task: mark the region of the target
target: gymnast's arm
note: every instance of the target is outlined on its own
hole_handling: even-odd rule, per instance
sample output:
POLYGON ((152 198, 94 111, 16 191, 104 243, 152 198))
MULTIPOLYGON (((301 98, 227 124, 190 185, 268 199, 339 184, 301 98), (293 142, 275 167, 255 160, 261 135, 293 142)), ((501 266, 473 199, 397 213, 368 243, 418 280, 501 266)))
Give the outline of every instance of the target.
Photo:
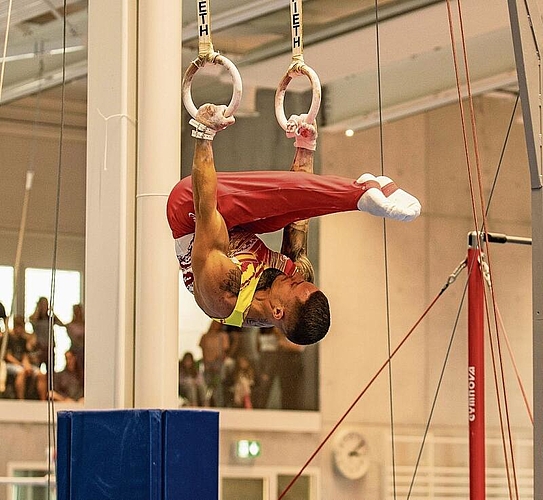
MULTIPOLYGON (((214 164, 212 141, 203 139, 196 139, 192 170, 193 196, 196 220, 194 244, 192 254, 192 262, 195 280, 194 287, 195 298, 200 307, 209 315, 216 317, 226 317, 231 313, 234 306, 240 282, 239 270, 227 256, 229 244, 229 237, 225 222, 223 218, 217 209, 217 177, 214 164)), ((199 121, 204 121, 206 117, 201 115, 199 121)))
MULTIPOLYGON (((294 261, 298 269, 306 281, 314 282, 314 270, 312 265, 307 256, 307 241, 309 225, 309 220, 305 219, 290 224, 284 228, 283 233, 281 252, 294 261)), ((296 153, 291 168, 292 171, 297 171, 311 173, 313 172, 313 161, 314 151, 303 148, 296 148, 296 153)))

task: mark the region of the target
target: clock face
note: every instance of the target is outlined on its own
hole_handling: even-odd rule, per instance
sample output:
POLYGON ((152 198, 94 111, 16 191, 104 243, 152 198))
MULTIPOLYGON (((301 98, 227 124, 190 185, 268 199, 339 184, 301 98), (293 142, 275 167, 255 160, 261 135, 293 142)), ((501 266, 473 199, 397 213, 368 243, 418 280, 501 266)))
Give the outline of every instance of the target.
POLYGON ((345 431, 340 434, 335 442, 333 452, 334 462, 338 472, 348 479, 359 479, 365 475, 369 467, 369 456, 366 441, 363 435, 357 431, 345 431))

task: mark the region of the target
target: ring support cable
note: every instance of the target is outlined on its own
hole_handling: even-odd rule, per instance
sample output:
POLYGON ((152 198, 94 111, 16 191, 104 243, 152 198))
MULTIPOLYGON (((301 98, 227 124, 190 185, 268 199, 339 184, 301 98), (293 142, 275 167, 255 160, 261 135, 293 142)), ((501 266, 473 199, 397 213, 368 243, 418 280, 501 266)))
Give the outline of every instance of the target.
POLYGON ((284 109, 284 101, 287 88, 293 78, 304 75, 309 79, 312 89, 312 99, 310 108, 307 114, 307 123, 313 123, 319 111, 321 99, 321 86, 319 78, 314 70, 305 64, 303 57, 303 33, 302 10, 302 0, 291 0, 290 5, 291 25, 292 47, 292 60, 290 65, 278 86, 275 96, 275 112, 277 120, 282 129, 287 131, 287 120, 284 109))
POLYGON ((192 98, 191 91, 191 87, 193 79, 198 70, 208 64, 220 65, 226 68, 232 78, 233 90, 231 99, 224 116, 232 116, 238 108, 241 101, 242 93, 242 82, 240 74, 236 66, 231 60, 214 50, 211 37, 211 17, 210 13, 209 0, 197 0, 199 51, 198 57, 191 62, 184 75, 182 87, 182 96, 184 105, 188 113, 194 118, 196 118, 197 110, 192 98))

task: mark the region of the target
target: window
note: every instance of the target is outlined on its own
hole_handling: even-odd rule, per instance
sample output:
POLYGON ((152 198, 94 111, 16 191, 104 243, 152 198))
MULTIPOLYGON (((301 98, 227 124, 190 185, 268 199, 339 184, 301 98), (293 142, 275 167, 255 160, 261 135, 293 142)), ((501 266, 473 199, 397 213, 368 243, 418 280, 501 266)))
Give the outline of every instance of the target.
POLYGON ((226 477, 222 479, 222 500, 236 500, 240 498, 249 498, 253 500, 264 500, 264 488, 265 482, 264 478, 230 478, 226 477))
POLYGON ((7 466, 8 472, 8 477, 13 477, 13 481, 20 481, 18 483, 7 485, 7 500, 54 500, 56 496, 54 489, 54 480, 52 480, 52 490, 50 495, 47 491, 48 482, 46 476, 48 472, 48 465, 44 462, 8 462, 7 466), (24 484, 24 479, 28 479, 32 484, 24 484), (31 480, 35 477, 35 481, 31 480))
POLYGON ((213 323, 197 305, 192 295, 187 290, 180 275, 179 284, 179 359, 184 360, 183 365, 195 366, 197 374, 186 367, 179 386, 180 404, 184 406, 207 406, 225 408, 233 408, 279 410, 318 411, 318 345, 302 347, 291 344, 277 331, 252 327, 242 328, 223 326, 221 335, 216 330, 222 330, 218 322, 202 344, 209 354, 207 358, 217 357, 216 352, 224 349, 217 361, 204 366, 200 340, 213 323), (227 336, 227 341, 220 336, 227 336), (242 374, 243 366, 246 371, 242 374))
MULTIPOLYGON (((294 469, 281 467, 264 467, 222 466, 220 483, 221 489, 220 500, 237 500, 241 498, 249 498, 257 500, 270 500, 278 497, 286 488, 298 471, 294 469)), ((285 500, 315 500, 319 498, 320 479, 319 470, 309 467, 297 480, 285 496, 285 500)))
POLYGON ((188 291, 183 282, 182 276, 180 272, 179 281, 179 315, 180 335, 179 350, 180 348, 179 358, 181 359, 183 353, 187 351, 192 352, 195 357, 199 356, 200 350, 199 345, 200 337, 209 327, 211 321, 203 311, 197 305, 192 294, 188 291))
MULTIPOLYGON (((53 304, 55 314, 63 323, 67 323, 71 321, 73 312, 72 306, 81 302, 81 277, 79 271, 57 270, 55 276, 55 292, 53 304)), ((25 271, 25 296, 24 305, 25 317, 28 318, 34 311, 39 298, 43 296, 48 298, 51 293, 51 278, 52 274, 50 269, 45 269, 27 268, 25 271)), ((64 353, 70 348, 70 340, 64 327, 54 326, 55 346, 55 371, 61 371, 65 365, 64 353)))

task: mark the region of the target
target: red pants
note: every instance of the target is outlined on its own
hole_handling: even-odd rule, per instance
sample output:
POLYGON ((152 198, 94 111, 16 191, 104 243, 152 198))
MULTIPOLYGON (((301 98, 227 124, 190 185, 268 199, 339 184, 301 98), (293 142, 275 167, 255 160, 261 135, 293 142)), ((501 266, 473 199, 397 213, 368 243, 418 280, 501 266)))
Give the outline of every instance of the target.
MULTIPOLYGON (((238 226, 248 231, 259 234, 280 230, 292 222, 332 213, 356 210, 358 200, 365 191, 364 187, 351 180, 337 176, 308 174, 303 172, 260 171, 256 172, 218 172, 218 210, 223 217, 228 229, 238 226)), ((192 180, 190 176, 181 180, 173 189, 169 197, 167 207, 167 215, 174 239, 195 232, 194 209, 192 194, 192 180)))

